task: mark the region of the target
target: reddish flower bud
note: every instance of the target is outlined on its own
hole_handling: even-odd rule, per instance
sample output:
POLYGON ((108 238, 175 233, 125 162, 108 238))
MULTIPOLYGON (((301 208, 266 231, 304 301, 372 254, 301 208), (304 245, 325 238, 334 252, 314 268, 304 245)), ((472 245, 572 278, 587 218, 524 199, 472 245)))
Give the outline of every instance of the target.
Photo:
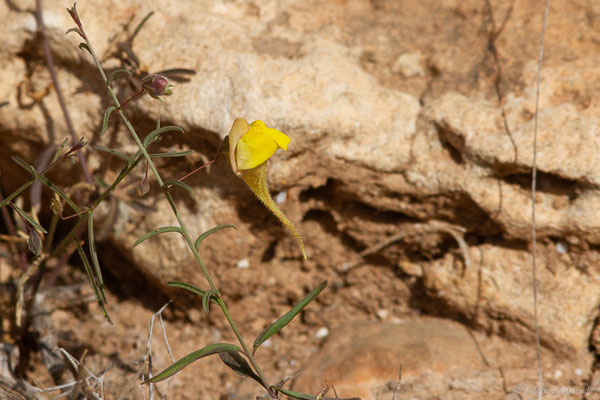
POLYGON ((142 81, 142 86, 148 93, 152 97, 158 100, 160 96, 167 96, 172 94, 172 90, 173 86, 170 82, 169 79, 164 76, 156 74, 151 74, 144 77, 142 81))

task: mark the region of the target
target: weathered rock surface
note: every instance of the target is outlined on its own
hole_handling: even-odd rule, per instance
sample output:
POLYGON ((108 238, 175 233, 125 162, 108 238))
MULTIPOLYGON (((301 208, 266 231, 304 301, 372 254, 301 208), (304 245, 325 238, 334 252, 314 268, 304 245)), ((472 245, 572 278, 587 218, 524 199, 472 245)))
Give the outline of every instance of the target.
MULTIPOLYGON (((455 322, 426 318, 416 318, 391 322, 355 321, 343 324, 333 331, 318 352, 310 357, 312 368, 301 371, 293 386, 316 394, 327 384, 333 393, 333 386, 340 397, 354 395, 366 399, 388 400, 393 398, 395 391, 400 398, 407 397, 421 399, 433 398, 464 399, 491 399, 527 398, 534 398, 536 385, 535 354, 529 347, 480 334, 455 322), (401 367, 401 380, 397 379, 401 367), (508 363, 510 370, 503 370, 508 363)), ((564 397, 567 390, 581 394, 591 392, 578 376, 577 369, 587 368, 592 359, 587 356, 567 361, 544 353, 546 368, 545 379, 547 391, 543 398, 559 399, 564 397), (562 386, 567 379, 571 379, 570 385, 562 386)))
POLYGON ((441 320, 407 320, 396 323, 385 323, 362 321, 354 321, 340 326, 330 336, 322 352, 311 358, 311 364, 318 366, 302 372, 295 382, 298 390, 306 390, 310 393, 317 393, 328 384, 333 386, 341 397, 356 396, 363 398, 376 398, 377 394, 398 380, 400 369, 402 373, 402 382, 410 382, 422 375, 433 374, 444 376, 458 372, 467 373, 481 369, 483 363, 473 340, 464 327, 459 324, 441 320))

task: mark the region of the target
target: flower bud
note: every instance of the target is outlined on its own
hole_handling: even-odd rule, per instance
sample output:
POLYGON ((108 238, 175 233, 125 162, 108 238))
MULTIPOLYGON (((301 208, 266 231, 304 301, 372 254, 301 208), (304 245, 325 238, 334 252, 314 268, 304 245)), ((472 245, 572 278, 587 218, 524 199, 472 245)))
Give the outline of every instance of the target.
POLYGON ((147 92, 150 96, 158 100, 160 96, 167 96, 172 94, 174 92, 172 90, 173 86, 170 82, 169 79, 164 76, 156 74, 152 74, 145 76, 142 80, 142 86, 147 92))

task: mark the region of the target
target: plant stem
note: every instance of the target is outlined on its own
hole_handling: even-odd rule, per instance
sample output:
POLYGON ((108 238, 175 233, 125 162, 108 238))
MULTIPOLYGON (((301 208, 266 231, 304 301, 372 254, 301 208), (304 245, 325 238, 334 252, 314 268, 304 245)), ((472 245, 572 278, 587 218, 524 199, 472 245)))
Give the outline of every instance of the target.
POLYGON ((115 93, 107 82, 107 78, 99 60, 94 51, 89 39, 85 33, 78 17, 73 8, 71 15, 75 14, 74 19, 80 30, 95 64, 115 105, 116 109, 140 150, 144 158, 147 162, 163 192, 182 230, 184 238, 193 254, 196 261, 200 267, 203 274, 210 286, 217 294, 218 303, 236 337, 253 367, 260 378, 264 387, 271 393, 270 385, 267 380, 245 342, 231 316, 225 303, 210 274, 204 264, 190 236, 173 199, 163 181, 150 156, 132 125, 122 110, 120 103, 115 93))
MULTIPOLYGON (((56 72, 49 43, 47 38, 45 25, 43 20, 42 7, 42 0, 36 0, 36 11, 35 15, 38 28, 41 38, 42 45, 46 61, 48 70, 50 74, 61 109, 62 109, 64 118, 73 143, 77 143, 77 137, 72 122, 59 82, 56 72)), ((92 176, 88 168, 86 159, 82 149, 78 149, 77 154, 82 172, 88 184, 93 182, 92 176)))

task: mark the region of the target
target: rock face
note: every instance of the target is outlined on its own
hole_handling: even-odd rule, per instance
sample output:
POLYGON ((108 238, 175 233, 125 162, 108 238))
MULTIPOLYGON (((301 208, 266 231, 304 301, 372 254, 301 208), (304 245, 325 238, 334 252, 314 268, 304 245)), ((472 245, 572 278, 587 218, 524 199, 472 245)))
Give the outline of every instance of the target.
POLYGON ((354 321, 340 326, 330 336, 322 351, 315 357, 311 357, 311 363, 317 367, 305 370, 294 383, 301 390, 306 390, 310 393, 318 393, 327 384, 332 385, 341 397, 356 396, 367 399, 374 398, 382 390, 387 392, 388 384, 397 381, 401 369, 402 383, 410 382, 422 375, 433 374, 444 376, 460 371, 464 372, 481 370, 483 363, 472 339, 465 328, 458 324, 445 321, 429 320, 411 320, 394 323, 387 323, 360 321, 354 321))
MULTIPOLYGON (((188 180, 196 199, 175 190, 176 201, 193 237, 222 222, 238 225, 238 232, 222 232, 209 239, 200 251, 223 286, 223 293, 238 300, 256 296, 258 305, 271 300, 261 288, 289 281, 293 300, 318 278, 340 279, 338 294, 354 309, 370 312, 385 303, 399 313, 424 313, 456 319, 479 331, 529 346, 533 343, 531 232, 531 184, 538 36, 543 11, 537 1, 526 1, 511 5, 454 0, 410 2, 353 0, 324 2, 308 1, 103 1, 89 0, 78 5, 83 24, 108 72, 122 67, 114 47, 150 9, 156 12, 132 43, 141 68, 151 73, 170 68, 189 68, 196 71, 188 83, 176 83, 175 92, 163 105, 145 96, 125 109, 142 133, 153 129, 155 118, 184 127, 185 135, 165 137, 160 146, 167 148, 193 147, 200 154, 182 161, 158 162, 164 178, 176 178, 215 155, 234 118, 261 119, 292 137, 288 152, 279 152, 268 167, 272 192, 282 194, 282 207, 304 235, 310 260, 302 266, 294 242, 221 161, 188 180), (339 275, 345 261, 400 234, 404 234, 362 260, 368 276, 379 268, 389 268, 405 288, 396 300, 379 291, 379 283, 364 281, 369 305, 355 299, 352 278, 358 269, 339 275), (248 260, 249 268, 238 271, 239 260, 248 260), (275 270, 280 263, 291 272, 275 270), (440 230, 440 222, 454 228, 440 230)), ((587 357, 600 302, 598 258, 600 239, 600 138, 597 42, 600 38, 591 21, 600 17, 600 10, 589 2, 553 2, 540 90, 536 163, 538 169, 536 207, 539 325, 542 344, 554 357, 577 360, 587 357)), ((35 21, 25 4, 2 3, 0 15, 9 15, 2 27, 0 102, 9 101, 0 110, 0 168, 4 193, 10 192, 26 178, 9 160, 14 153, 34 164, 42 150, 60 142, 68 135, 35 34, 35 21)), ((99 209, 97 225, 106 233, 105 246, 118 249, 153 286, 173 295, 165 285, 167 280, 205 281, 179 237, 165 235, 132 249, 135 239, 158 226, 175 225, 177 221, 151 178, 151 192, 141 199, 135 194, 144 172, 140 167, 124 189, 118 189, 110 208, 99 209)), ((45 20, 58 73, 77 132, 92 143, 132 153, 136 147, 121 124, 111 116, 109 133, 99 137, 103 110, 111 103, 87 54, 77 51, 78 37, 62 35, 72 25, 61 0, 44 1, 45 20)), ((409 339, 418 334, 420 345, 436 354, 459 328, 451 322, 452 329, 396 326, 391 330, 402 339, 393 358, 405 366, 402 356, 419 359, 409 339), (426 340, 423 332, 441 331, 441 336, 426 340)), ((90 149, 88 154, 92 172, 110 182, 123 164, 90 149)), ((366 397, 370 386, 394 379, 395 368, 376 379, 347 378, 324 366, 319 370, 329 379, 360 381, 366 397)), ((369 362, 384 362, 369 359, 370 330, 385 329, 377 326, 354 331, 360 352, 352 354, 369 362)), ((449 374, 455 356, 447 352, 440 359, 424 358, 436 374, 449 374)), ((50 177, 65 188, 77 182, 75 167, 55 174, 50 177)), ((114 85, 123 100, 134 93, 123 78, 114 85)), ((350 367, 334 353, 316 356, 350 367)), ((478 361, 471 349, 462 361, 469 365, 478 361)), ((350 339, 339 333, 333 347, 350 339)), ((268 320, 277 316, 273 308, 265 316, 268 320)), ((322 382, 310 381, 314 391, 322 382)), ((105 257, 107 269, 114 259, 105 257)))

